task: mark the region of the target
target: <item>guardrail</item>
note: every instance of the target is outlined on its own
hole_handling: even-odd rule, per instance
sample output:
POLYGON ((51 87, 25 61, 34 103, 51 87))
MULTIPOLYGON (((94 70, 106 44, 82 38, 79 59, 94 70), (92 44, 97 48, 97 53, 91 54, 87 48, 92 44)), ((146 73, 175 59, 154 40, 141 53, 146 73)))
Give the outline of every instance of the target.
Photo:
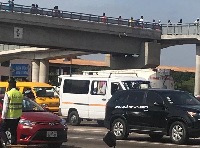
POLYGON ((55 17, 66 19, 71 19, 75 20, 91 22, 102 23, 108 24, 125 26, 130 27, 145 29, 161 30, 161 26, 157 23, 146 22, 142 22, 138 20, 133 20, 133 22, 128 22, 131 20, 129 19, 123 19, 111 17, 107 17, 105 18, 102 16, 101 16, 90 14, 81 13, 73 12, 58 10, 60 11, 55 11, 55 9, 42 8, 38 7, 33 9, 32 6, 26 6, 22 5, 14 4, 15 5, 10 7, 9 8, 8 3, 0 3, 0 10, 11 12, 22 13, 31 14, 40 16, 55 17))
POLYGON ((174 24, 164 24, 160 25, 162 26, 162 34, 165 35, 199 35, 200 31, 200 27, 199 24, 191 23, 187 24, 180 24, 182 25, 174 24))

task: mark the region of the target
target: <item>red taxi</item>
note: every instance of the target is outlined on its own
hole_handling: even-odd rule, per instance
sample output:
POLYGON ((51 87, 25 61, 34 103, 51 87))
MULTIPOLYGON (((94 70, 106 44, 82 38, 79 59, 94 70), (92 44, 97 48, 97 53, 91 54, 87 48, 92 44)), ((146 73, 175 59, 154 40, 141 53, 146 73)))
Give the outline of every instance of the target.
MULTIPOLYGON (((31 99, 24 97, 23 102, 23 109, 22 116, 19 122, 17 132, 17 140, 18 144, 25 144, 29 145, 34 144, 47 144, 49 148, 59 148, 62 144, 62 143, 67 141, 67 128, 68 130, 67 124, 65 119, 63 119, 56 115, 52 113, 47 111, 31 99)), ((4 95, 0 95, 0 115, 1 117, 2 107, 4 95)), ((9 139, 11 139, 11 135, 9 131, 7 131, 8 140, 9 139)))

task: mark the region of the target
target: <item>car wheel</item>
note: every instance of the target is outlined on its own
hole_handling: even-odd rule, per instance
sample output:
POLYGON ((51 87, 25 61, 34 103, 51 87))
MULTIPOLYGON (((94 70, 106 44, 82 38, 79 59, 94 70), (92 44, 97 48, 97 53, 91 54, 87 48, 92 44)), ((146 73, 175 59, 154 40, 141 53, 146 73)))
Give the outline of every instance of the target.
POLYGON ((170 128, 169 135, 170 133, 170 138, 172 142, 172 143, 179 144, 183 144, 187 143, 187 142, 189 138, 186 126, 184 123, 177 121, 173 123, 170 128))
POLYGON ((159 141, 163 136, 164 135, 156 134, 149 134, 150 138, 154 141, 159 141))
POLYGON ((62 144, 63 143, 50 143, 52 144, 48 144, 48 148, 60 148, 62 144))
POLYGON ((69 123, 74 126, 76 126, 80 124, 81 123, 81 119, 80 119, 77 111, 72 111, 71 113, 70 111, 69 118, 69 123))
POLYGON ((98 125, 100 126, 104 126, 104 121, 102 120, 97 120, 98 125))
POLYGON ((129 133, 127 133, 127 129, 125 121, 119 118, 119 119, 114 120, 114 121, 112 125, 112 129, 111 129, 114 134, 116 135, 116 139, 126 139, 128 137, 129 133))

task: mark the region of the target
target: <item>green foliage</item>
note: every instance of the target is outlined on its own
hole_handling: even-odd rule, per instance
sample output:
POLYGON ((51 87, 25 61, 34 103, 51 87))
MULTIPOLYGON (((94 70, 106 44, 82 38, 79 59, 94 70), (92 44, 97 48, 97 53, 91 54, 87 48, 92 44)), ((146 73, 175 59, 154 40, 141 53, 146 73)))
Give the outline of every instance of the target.
POLYGON ((171 74, 174 80, 174 88, 177 89, 185 91, 187 91, 193 94, 194 92, 194 86, 195 80, 194 82, 195 73, 189 72, 180 72, 172 71, 172 73, 171 74))

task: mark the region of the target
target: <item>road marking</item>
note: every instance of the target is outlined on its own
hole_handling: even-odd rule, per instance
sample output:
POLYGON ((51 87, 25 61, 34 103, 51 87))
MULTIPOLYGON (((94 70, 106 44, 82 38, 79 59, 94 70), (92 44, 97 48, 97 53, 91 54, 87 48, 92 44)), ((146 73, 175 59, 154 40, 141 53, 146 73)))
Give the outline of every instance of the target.
POLYGON ((91 140, 96 140, 96 138, 86 138, 84 139, 91 140))
MULTIPOLYGON (((132 141, 122 140, 117 140, 117 142, 127 142, 132 143, 147 144, 157 145, 161 144, 159 145, 169 146, 184 147, 199 148, 199 145, 180 145, 169 143, 160 143, 156 142, 142 141, 130 140, 132 141)), ((100 139, 98 138, 94 138, 88 137, 89 138, 77 137, 70 137, 67 139, 78 139, 93 140, 98 140, 102 141, 103 139, 104 138, 100 139)))
POLYGON ((78 139, 83 137, 69 137, 69 139, 78 139))

